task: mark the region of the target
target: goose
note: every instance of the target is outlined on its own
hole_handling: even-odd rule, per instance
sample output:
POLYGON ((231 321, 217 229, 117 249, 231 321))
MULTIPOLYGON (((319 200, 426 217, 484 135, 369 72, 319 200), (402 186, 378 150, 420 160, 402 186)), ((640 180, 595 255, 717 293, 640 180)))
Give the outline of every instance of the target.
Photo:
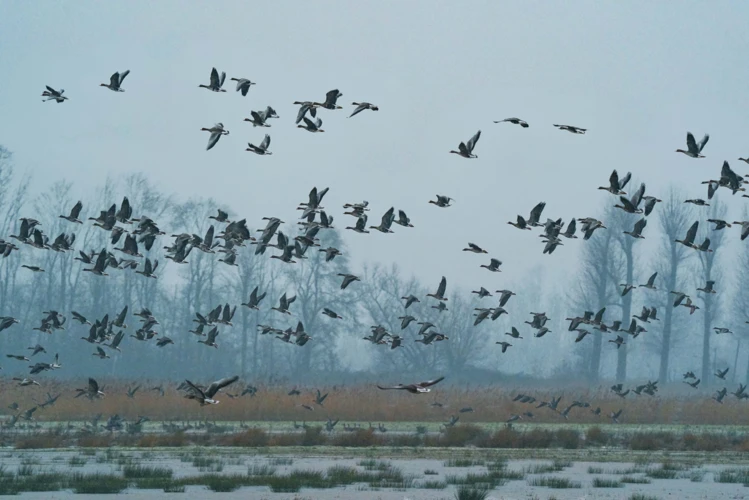
POLYGON ((91 400, 105 396, 105 395, 100 389, 99 385, 95 379, 89 377, 87 387, 83 389, 79 388, 75 390, 79 393, 75 397, 79 397, 84 395, 91 400))
POLYGON ((619 419, 623 411, 623 409, 621 409, 616 412, 611 412, 609 416, 612 420, 613 422, 617 424, 619 423, 619 419))
POLYGON ((259 287, 257 285, 251 293, 249 299, 247 303, 240 304, 254 310, 259 310, 259 304, 266 296, 267 292, 263 292, 262 294, 258 294, 259 287))
POLYGON ((42 97, 48 97, 42 102, 53 100, 58 103, 61 103, 68 99, 68 97, 61 95, 64 93, 64 89, 60 89, 60 92, 54 89, 49 86, 45 86, 47 90, 42 93, 42 97))
POLYGON ((156 341, 156 345, 159 347, 163 347, 169 344, 174 344, 174 341, 170 338, 166 336, 165 336, 156 341))
POLYGON ((252 123, 253 127, 270 127, 270 124, 266 123, 266 117, 264 113, 255 111, 251 111, 251 115, 252 119, 246 118, 242 121, 247 121, 252 123))
POLYGON ((415 394, 427 393, 431 391, 430 387, 444 380, 444 376, 443 376, 436 379, 423 382, 416 383, 410 384, 400 384, 393 386, 384 386, 377 385, 378 389, 383 390, 405 390, 410 393, 415 394))
POLYGON ((336 256, 342 255, 340 251, 337 249, 333 247, 329 247, 325 249, 318 249, 318 251, 326 253, 325 254, 325 261, 328 262, 332 261, 336 256))
POLYGON ((661 202, 662 200, 652 196, 643 196, 642 199, 644 202, 644 215, 647 216, 651 214, 654 208, 656 203, 661 202))
POLYGON ((519 229, 524 230, 531 230, 531 228, 523 217, 519 215, 517 215, 517 222, 508 221, 507 224, 509 224, 519 229))
POLYGON ((25 268, 30 270, 33 272, 45 272, 45 270, 40 267, 27 265, 23 264, 25 265, 21 265, 22 268, 25 268))
POLYGON ((504 341, 502 342, 494 342, 497 344, 501 345, 502 351, 502 353, 505 353, 507 349, 507 348, 512 346, 513 345, 509 343, 504 341))
POLYGON ((440 301, 447 301, 448 299, 444 296, 446 291, 447 282, 445 277, 443 276, 436 292, 427 294, 427 297, 431 297, 436 299, 440 301))
POLYGON ((414 227, 406 213, 402 210, 398 210, 398 219, 395 219, 393 222, 402 226, 407 227, 414 227))
POLYGON ((326 307, 322 309, 322 314, 334 319, 342 319, 342 316, 339 315, 334 311, 326 307))
POLYGON ((31 360, 27 357, 22 355, 6 354, 7 359, 8 358, 15 359, 21 361, 29 361, 31 360))
POLYGON ((620 180, 618 176, 617 170, 613 170, 610 176, 609 181, 610 185, 607 187, 598 187, 599 190, 605 190, 615 195, 626 195, 627 193, 621 190, 624 188, 631 178, 631 172, 629 172, 620 180))
POLYGON ((520 125, 523 128, 528 128, 529 124, 525 121, 521 119, 514 117, 510 117, 512 118, 507 118, 502 120, 494 121, 495 124, 500 123, 508 122, 516 125, 520 125))
POLYGON ((698 227, 699 221, 695 221, 691 227, 688 230, 683 240, 676 239, 675 242, 680 243, 690 248, 695 248, 694 240, 698 227))
POLYGON ((353 101, 352 105, 357 106, 356 108, 348 118, 350 118, 364 110, 368 110, 377 111, 379 110, 378 106, 365 102, 358 103, 353 101))
POLYGON ((676 295, 676 299, 675 297, 673 304, 673 307, 676 307, 680 305, 685 298, 688 298, 688 295, 684 293, 676 291, 672 291, 669 293, 676 295))
POLYGON ((271 309, 282 313, 290 315, 291 314, 288 310, 289 306, 296 300, 296 296, 293 296, 287 299, 286 293, 284 293, 279 300, 279 307, 272 307, 271 309))
POLYGON ((560 235, 569 239, 576 239, 579 237, 575 236, 576 226, 576 220, 573 218, 567 226, 566 230, 564 232, 560 233, 560 235))
POLYGON ((488 253, 487 251, 475 244, 469 242, 468 244, 468 248, 464 248, 463 251, 467 251, 475 253, 484 254, 488 253))
POLYGON ((198 343, 202 343, 210 347, 219 348, 215 341, 216 338, 219 333, 218 328, 214 326, 208 333, 205 340, 202 339, 197 341, 198 343))
POLYGON ((547 333, 552 332, 546 327, 540 327, 534 335, 534 337, 539 338, 543 336, 547 333))
POLYGON ((488 296, 492 296, 492 295, 488 290, 481 286, 480 290, 477 291, 473 291, 470 293, 477 294, 479 298, 483 298, 488 296))
POLYGON ((678 149, 674 152, 679 152, 684 154, 692 158, 704 158, 701 152, 707 143, 709 139, 709 134, 706 134, 698 145, 695 140, 694 136, 691 132, 687 132, 687 136, 686 140, 687 144, 687 150, 678 149))
POLYGON ((715 225, 712 230, 721 230, 723 229, 732 227, 732 225, 726 221, 725 220, 717 219, 707 219, 707 221, 715 224, 715 225))
POLYGON ((718 334, 733 333, 729 328, 721 327, 713 327, 713 329, 717 335, 718 334))
POLYGON ((654 272, 649 278, 646 283, 647 284, 643 284, 639 285, 639 287, 643 287, 652 290, 657 290, 657 289, 655 285, 655 280, 658 274, 658 272, 654 272))
POLYGON ((236 89, 237 92, 241 92, 242 96, 246 96, 252 85, 256 84, 248 79, 244 78, 232 78, 229 80, 237 82, 236 89))
POLYGON ((713 287, 716 282, 717 281, 711 280, 707 280, 705 286, 701 288, 697 288, 697 290, 706 293, 714 294, 716 291, 713 287))
POLYGON ((185 397, 189 399, 197 400, 200 404, 200 406, 204 406, 207 404, 219 404, 218 400, 214 399, 217 393, 222 389, 236 382, 240 378, 236 375, 232 377, 221 379, 212 383, 205 389, 199 387, 188 380, 184 380, 189 392, 185 397))
POLYGON ((742 241, 746 239, 749 234, 749 221, 734 221, 733 224, 741 227, 741 239, 742 241))
POLYGON ((78 219, 83 206, 81 201, 78 201, 70 211, 69 215, 59 215, 59 217, 68 221, 74 223, 82 224, 82 221, 78 219))
POLYGON ((211 72, 209 85, 199 85, 200 88, 205 88, 215 92, 226 92, 226 90, 221 88, 223 86, 225 79, 226 75, 225 71, 221 73, 220 78, 215 66, 211 72))
POLYGON ((540 227, 544 224, 540 224, 539 221, 546 204, 545 202, 540 202, 531 210, 529 218, 527 220, 527 225, 534 227, 540 227))
POLYGON ((126 70, 122 72, 116 72, 111 75, 109 84, 102 83, 100 86, 105 87, 113 91, 118 92, 124 92, 124 89, 121 88, 122 83, 127 75, 130 73, 130 70, 126 70))
POLYGON ((565 130, 572 133, 577 134, 585 134, 587 130, 587 129, 569 125, 565 125, 553 124, 553 126, 561 130, 565 130))
POLYGON ((657 321, 659 321, 659 318, 657 318, 657 308, 654 306, 653 305, 650 309, 649 314, 649 319, 657 321))
POLYGON ((229 223, 228 214, 227 212, 220 209, 217 209, 218 215, 214 216, 209 216, 209 219, 212 219, 222 223, 229 223))
POLYGON ((96 352, 91 355, 99 357, 101 359, 107 359, 111 357, 99 346, 97 346, 97 352, 96 352))
POLYGON ((437 194, 439 195, 436 195, 437 199, 436 201, 434 200, 429 200, 429 203, 437 205, 439 207, 447 207, 451 206, 451 201, 455 201, 455 200, 449 197, 441 195, 437 194))
POLYGON ((230 266, 239 267, 236 263, 237 254, 233 252, 229 253, 224 257, 217 260, 220 262, 222 262, 230 266))
POLYGON ((621 292, 622 297, 626 296, 632 289, 637 288, 633 285, 625 283, 623 283, 618 286, 623 287, 623 288, 621 292))
POLYGON ((322 125, 322 121, 319 117, 313 122, 309 119, 307 117, 303 117, 304 125, 297 125, 297 127, 305 129, 310 132, 324 132, 324 130, 320 128, 322 125))
POLYGON ((369 231, 365 229, 367 220, 366 214, 362 214, 358 219, 354 227, 346 227, 346 229, 354 231, 360 233, 369 233, 369 231))
POLYGON ((499 306, 504 306, 509 301, 510 297, 516 295, 515 293, 509 290, 496 290, 496 293, 500 293, 499 306))
POLYGON ((693 382, 685 381, 683 382, 685 383, 696 389, 697 389, 701 381, 701 379, 697 379, 693 382))
POLYGON ((346 288, 352 283, 356 281, 361 281, 359 280, 361 279, 354 275, 350 274, 339 273, 336 275, 343 277, 343 280, 340 286, 341 290, 346 288))
POLYGON ((626 344, 624 341, 623 337, 622 337, 618 335, 617 336, 615 340, 611 340, 607 341, 610 343, 614 343, 618 350, 622 345, 626 344))
POLYGON ((521 339, 524 338, 520 336, 520 332, 518 331, 516 327, 512 326, 514 327, 511 327, 511 332, 507 332, 504 334, 510 336, 513 338, 517 339, 521 339))
POLYGON ((207 146, 206 150, 212 149, 216 144, 222 135, 229 135, 229 131, 225 129, 223 124, 219 122, 210 128, 201 128, 201 131, 207 131, 211 132, 207 146))
POLYGON ((250 151, 255 153, 259 155, 272 155, 272 152, 268 151, 268 148, 270 144, 271 139, 269 135, 265 133, 265 137, 258 147, 249 142, 246 151, 250 151))
POLYGON ((342 109, 342 107, 337 104, 337 99, 343 95, 338 89, 334 89, 327 92, 325 101, 322 103, 317 102, 313 103, 314 106, 332 110, 337 109, 342 109))
POLYGON ((158 277, 154 273, 158 267, 159 263, 156 259, 152 264, 150 258, 146 258, 144 265, 144 269, 142 271, 136 270, 135 272, 144 276, 148 278, 152 278, 156 279, 158 277))
POLYGON ((723 400, 728 392, 727 391, 725 387, 724 388, 716 392, 716 397, 715 395, 712 399, 716 400, 718 403, 723 404, 723 400))
POLYGON ((693 204, 697 206, 709 206, 711 205, 704 200, 702 199, 689 199, 684 202, 685 203, 689 203, 693 204))
POLYGON ((490 271, 495 272, 502 272, 499 268, 502 264, 503 263, 499 260, 495 258, 491 258, 490 260, 490 264, 488 265, 483 264, 479 266, 487 269, 490 271))
POLYGON ((413 295, 411 295, 407 296, 401 297, 402 300, 406 300, 406 301, 404 309, 408 309, 412 304, 416 302, 420 302, 420 301, 417 297, 413 295))
POLYGON ((642 236, 642 232, 647 225, 647 221, 644 217, 635 223, 634 228, 630 231, 623 231, 623 233, 631 236, 638 239, 644 239, 644 236, 642 236))
POLYGON ((394 207, 392 207, 383 214, 380 225, 378 226, 370 226, 370 229, 375 229, 381 232, 386 233, 394 233, 390 228, 394 220, 394 207))
POLYGON ((301 105, 297 115, 295 123, 298 124, 302 121, 308 111, 313 118, 317 117, 316 116, 316 106, 314 102, 308 101, 300 102, 302 101, 296 101, 292 104, 301 105))
POLYGON ((574 342, 579 342, 583 340, 590 332, 585 329, 579 328, 572 331, 578 331, 578 334, 574 342))
POLYGON ((488 309, 483 309, 478 312, 480 313, 475 315, 476 317, 475 321, 474 321, 473 325, 476 326, 482 322, 484 320, 490 316, 488 315, 492 312, 488 309))
POLYGON ((481 135, 480 129, 466 144, 462 142, 459 144, 458 151, 452 150, 449 152, 452 153, 457 154, 465 158, 478 158, 474 153, 473 155, 473 150, 475 146, 481 135))
POLYGON ((84 268, 83 271, 88 272, 100 276, 108 276, 108 274, 104 272, 108 266, 108 255, 106 249, 102 249, 98 256, 93 268, 84 268))
POLYGON ((699 308, 697 305, 693 304, 691 298, 687 297, 685 304, 681 304, 682 306, 687 308, 690 309, 690 315, 691 315, 699 308))
POLYGON ((725 377, 728 372, 730 368, 731 367, 728 367, 724 370, 717 370, 714 375, 721 379, 725 380, 725 377))
POLYGON ((397 318, 401 321, 401 329, 404 329, 408 327, 410 323, 416 320, 413 316, 407 315, 403 316, 397 318))
POLYGON ((119 352, 121 352, 119 345, 123 339, 124 337, 124 333, 121 329, 114 337, 109 344, 102 344, 105 346, 118 351, 119 352))

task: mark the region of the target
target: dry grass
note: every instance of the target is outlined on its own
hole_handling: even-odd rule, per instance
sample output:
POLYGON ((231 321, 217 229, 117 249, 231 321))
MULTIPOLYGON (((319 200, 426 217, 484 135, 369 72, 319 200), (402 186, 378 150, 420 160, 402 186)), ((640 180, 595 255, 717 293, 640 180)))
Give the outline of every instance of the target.
MULTIPOLYGON (((57 403, 34 416, 41 421, 68 421, 85 420, 95 413, 118 414, 128 419, 135 419, 139 415, 147 415, 153 420, 202 420, 208 415, 215 421, 261 421, 324 420, 330 414, 344 421, 369 422, 444 422, 460 408, 468 406, 475 408, 475 413, 460 414, 460 422, 504 422, 510 415, 532 410, 536 417, 522 421, 537 423, 564 423, 561 415, 544 408, 536 410, 534 406, 511 401, 518 392, 535 396, 538 401, 548 401, 559 391, 544 389, 518 389, 510 391, 497 387, 473 387, 437 386, 431 395, 415 396, 397 391, 378 391, 371 385, 320 387, 321 392, 330 392, 323 409, 312 403, 315 388, 301 388, 301 396, 287 396, 289 387, 273 387, 259 386, 257 396, 232 399, 225 395, 219 397, 222 403, 207 410, 186 399, 170 385, 164 398, 149 389, 158 384, 152 381, 139 382, 142 386, 135 399, 126 398, 125 391, 135 383, 113 380, 100 380, 107 396, 102 400, 92 402, 73 398, 76 387, 82 387, 86 381, 42 380, 43 387, 22 388, 6 379, 0 379, 0 392, 3 406, 15 401, 22 407, 29 407, 43 399, 46 392, 63 393, 57 403), (435 399, 447 405, 443 409, 429 406, 435 399), (300 407, 302 403, 315 407, 316 411, 310 412, 300 407)), ((624 407, 621 423, 637 424, 749 425, 749 414, 742 403, 729 398, 724 405, 717 405, 707 393, 683 392, 678 385, 664 387, 656 398, 645 396, 632 396, 622 400, 603 387, 593 391, 582 385, 578 387, 566 387, 562 406, 574 399, 590 401, 592 405, 601 407, 604 416, 596 417, 588 409, 576 408, 570 412, 570 422, 585 424, 609 423, 607 414, 624 407)), ((226 391, 232 393, 239 392, 242 388, 238 385, 226 391)))

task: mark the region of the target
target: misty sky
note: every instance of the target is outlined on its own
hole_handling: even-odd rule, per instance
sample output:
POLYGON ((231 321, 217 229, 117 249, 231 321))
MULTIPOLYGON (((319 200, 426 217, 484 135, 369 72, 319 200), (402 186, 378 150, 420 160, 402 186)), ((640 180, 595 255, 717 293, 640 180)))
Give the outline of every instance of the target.
MULTIPOLYGON (((0 1, 0 143, 13 152, 17 168, 33 178, 36 193, 63 177, 75 183, 75 195, 85 199, 110 176, 143 171, 165 191, 184 199, 201 196, 218 198, 257 228, 263 216, 278 216, 290 222, 312 186, 331 188, 323 203, 340 229, 355 222, 340 209, 345 202, 370 201, 372 226, 391 205, 406 210, 416 227, 410 230, 395 226, 396 234, 344 235, 354 262, 395 262, 436 286, 441 275, 463 287, 499 289, 543 265, 556 276, 574 270, 583 241, 571 241, 547 257, 536 233, 518 231, 505 223, 546 200, 544 218, 598 216, 609 195, 595 188, 605 184, 613 167, 647 183, 649 194, 662 195, 672 182, 692 197, 707 197, 700 181, 716 177, 725 158, 739 174, 748 171, 736 158, 749 155, 749 64, 748 5, 738 2, 505 2, 363 1, 351 2, 137 1, 115 2, 0 1), (344 111, 320 110, 325 134, 311 134, 294 126, 295 100, 321 100, 334 87, 343 92, 344 111), (694 160, 673 151, 684 146, 687 129, 699 137, 711 133, 704 160, 694 160), (503 274, 491 274, 478 267, 489 258, 460 252, 468 241, 478 243, 504 262, 503 274), (269 129, 254 128, 242 119, 270 104, 281 115, 269 129), (472 161, 447 153, 480 129, 482 134, 472 161), (206 152, 207 133, 199 129, 222 121, 232 133, 206 152), (227 73, 226 94, 204 90, 212 66, 227 73), (40 102, 44 84, 63 89, 70 100, 62 104, 40 102), (274 156, 262 157, 244 151, 248 141, 258 144, 268 131, 274 156), (131 70, 119 94, 100 87, 114 71, 131 70), (353 100, 379 104, 380 112, 366 111, 348 120, 353 100), (257 81, 246 98, 235 92, 231 76, 257 81), (427 203, 437 192, 457 199, 454 206, 443 210, 427 203), (584 137, 557 130, 552 123, 572 124, 590 129, 584 137), (492 122, 512 115, 528 120, 530 129, 492 122)), ((722 196, 729 204, 729 217, 740 217, 744 198, 722 196)), ((86 216, 107 207, 84 207, 86 216)), ((657 236, 655 222, 645 236, 657 236)))

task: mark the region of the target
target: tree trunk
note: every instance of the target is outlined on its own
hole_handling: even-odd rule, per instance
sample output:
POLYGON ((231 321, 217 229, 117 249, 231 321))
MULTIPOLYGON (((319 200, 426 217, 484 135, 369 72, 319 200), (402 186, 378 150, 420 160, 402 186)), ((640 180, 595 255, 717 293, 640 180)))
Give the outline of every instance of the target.
MULTIPOLYGON (((617 363, 616 378, 617 382, 623 382, 626 380, 627 366, 627 352, 628 346, 626 343, 617 350, 617 363)), ((633 269, 634 265, 633 260, 633 243, 630 241, 626 241, 623 245, 626 259, 626 283, 633 284, 633 269)), ((631 317, 632 291, 622 299, 622 327, 627 328, 631 317)))

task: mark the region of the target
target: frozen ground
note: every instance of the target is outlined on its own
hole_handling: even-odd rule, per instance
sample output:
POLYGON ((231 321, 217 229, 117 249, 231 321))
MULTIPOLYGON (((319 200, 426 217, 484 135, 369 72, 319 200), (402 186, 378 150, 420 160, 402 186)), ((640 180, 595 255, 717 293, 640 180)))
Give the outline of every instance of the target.
MULTIPOLYGON (((721 471, 730 470, 749 478, 749 465, 710 463, 711 454, 705 454, 702 461, 694 454, 679 456, 674 454, 665 461, 660 457, 647 464, 642 454, 636 462, 596 462, 595 451, 573 451, 569 453, 559 450, 557 461, 508 459, 504 451, 473 453, 465 450, 455 451, 453 459, 419 458, 377 458, 386 454, 373 449, 352 451, 350 456, 312 455, 259 455, 250 451, 195 448, 145 451, 141 450, 40 450, 12 450, 0 452, 0 463, 6 476, 25 470, 25 474, 58 472, 65 473, 105 473, 122 474, 123 467, 131 465, 171 468, 175 479, 199 476, 210 473, 223 475, 272 473, 283 476, 294 471, 326 471, 335 466, 350 467, 360 471, 390 468, 400 470, 404 477, 413 478, 412 486, 404 489, 373 488, 365 483, 336 488, 318 489, 302 488, 298 493, 272 493, 268 486, 243 487, 232 492, 215 493, 202 486, 187 486, 183 493, 166 493, 157 490, 129 489, 122 493, 133 499, 189 499, 220 498, 224 499, 319 500, 437 500, 454 498, 456 487, 449 483, 470 473, 483 474, 502 463, 501 470, 524 477, 510 480, 490 492, 488 499, 544 500, 549 499, 629 499, 635 492, 663 500, 730 499, 749 499, 749 489, 741 483, 717 482, 721 471), (540 478, 566 478, 579 487, 561 489, 532 485, 540 478), (595 480, 617 481, 622 487, 594 487, 595 480), (425 489, 421 487, 427 481, 442 483, 442 488, 425 489), (650 480, 649 484, 619 483, 622 479, 638 481, 650 480)), ((99 498, 103 495, 74 494, 68 491, 55 492, 21 493, 20 498, 47 500, 74 497, 80 499, 99 498)))

